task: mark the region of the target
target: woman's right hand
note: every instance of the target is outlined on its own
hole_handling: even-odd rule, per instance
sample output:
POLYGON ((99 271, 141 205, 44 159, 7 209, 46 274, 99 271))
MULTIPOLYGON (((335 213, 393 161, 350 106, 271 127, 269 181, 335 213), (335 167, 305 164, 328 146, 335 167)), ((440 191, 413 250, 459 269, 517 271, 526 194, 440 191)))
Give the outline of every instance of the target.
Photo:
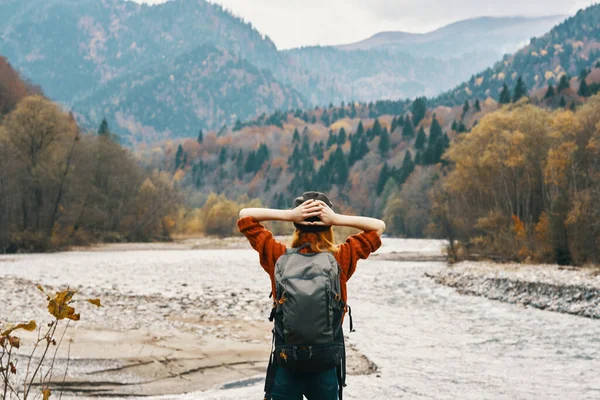
POLYGON ((323 207, 319 202, 313 199, 309 199, 291 211, 290 221, 303 225, 307 225, 310 224, 306 222, 305 219, 316 216, 318 216, 321 214, 323 207))

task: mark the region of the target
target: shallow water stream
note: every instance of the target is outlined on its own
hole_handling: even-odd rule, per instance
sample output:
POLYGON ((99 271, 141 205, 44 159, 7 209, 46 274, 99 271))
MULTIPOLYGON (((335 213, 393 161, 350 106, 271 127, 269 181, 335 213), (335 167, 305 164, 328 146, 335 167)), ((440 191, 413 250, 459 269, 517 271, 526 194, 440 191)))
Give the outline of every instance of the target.
MULTIPOLYGON (((443 263, 378 261, 374 259, 359 262, 358 270, 348 284, 349 303, 352 307, 356 332, 349 335, 349 341, 379 367, 376 374, 349 377, 344 399, 600 399, 600 321, 522 307, 459 294, 452 289, 438 285, 425 275, 446 267, 443 263)), ((16 276, 51 285, 80 285, 138 295, 160 294, 174 299, 207 291, 245 292, 250 300, 269 292, 267 275, 258 265, 256 254, 251 250, 203 250, 199 251, 150 251, 90 253, 81 252, 20 256, 0 256, 0 276, 16 276)), ((199 393, 160 397, 171 399, 237 400, 262 398, 262 382, 240 387, 234 385, 199 393)), ((402 251, 403 246, 431 251, 432 242, 404 242, 400 240, 385 240, 382 252, 402 251)), ((269 304, 265 299, 265 314, 269 304)))

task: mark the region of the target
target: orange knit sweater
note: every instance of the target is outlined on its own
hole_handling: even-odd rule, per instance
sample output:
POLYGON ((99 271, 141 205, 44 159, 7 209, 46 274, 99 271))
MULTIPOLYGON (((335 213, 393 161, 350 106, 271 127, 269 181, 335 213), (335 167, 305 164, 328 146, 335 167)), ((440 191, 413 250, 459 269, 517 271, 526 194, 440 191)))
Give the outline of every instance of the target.
MULTIPOLYGON (((249 216, 239 219, 237 222, 238 229, 247 237, 251 245, 259 254, 259 260, 262 267, 269 275, 271 280, 273 297, 275 294, 275 264, 278 258, 286 252, 286 245, 275 240, 271 232, 258 222, 254 217, 249 216)), ((355 271, 358 259, 366 259, 370 254, 378 249, 381 245, 381 240, 376 231, 366 231, 355 235, 348 237, 344 243, 340 245, 338 250, 334 255, 341 269, 340 279, 342 300, 347 304, 347 290, 346 283, 355 271)), ((309 250, 304 248, 302 251, 309 250)))

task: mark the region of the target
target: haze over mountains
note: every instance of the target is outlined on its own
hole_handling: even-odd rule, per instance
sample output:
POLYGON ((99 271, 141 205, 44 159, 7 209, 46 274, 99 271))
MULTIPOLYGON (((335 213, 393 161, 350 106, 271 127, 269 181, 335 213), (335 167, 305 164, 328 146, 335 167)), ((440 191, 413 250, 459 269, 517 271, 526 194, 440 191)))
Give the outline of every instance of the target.
POLYGON ((455 57, 459 55, 480 52, 511 53, 527 43, 530 38, 545 33, 564 20, 567 16, 563 15, 536 17, 483 17, 464 20, 450 24, 431 32, 420 34, 397 31, 381 32, 360 42, 336 46, 337 49, 350 51, 355 50, 391 49, 408 53, 417 56, 446 57, 455 57))
POLYGON ((141 5, 122 0, 0 0, 3 11, 0 17, 0 51, 22 74, 41 86, 48 95, 73 110, 84 127, 96 127, 105 116, 115 132, 128 137, 125 143, 148 142, 167 137, 194 137, 200 129, 214 129, 279 109, 302 108, 350 100, 363 101, 433 96, 453 87, 497 61, 503 52, 544 33, 563 17, 474 19, 460 22, 424 35, 381 34, 357 44, 336 47, 311 47, 279 52, 270 39, 217 5, 201 0, 175 0, 154 6, 141 5))

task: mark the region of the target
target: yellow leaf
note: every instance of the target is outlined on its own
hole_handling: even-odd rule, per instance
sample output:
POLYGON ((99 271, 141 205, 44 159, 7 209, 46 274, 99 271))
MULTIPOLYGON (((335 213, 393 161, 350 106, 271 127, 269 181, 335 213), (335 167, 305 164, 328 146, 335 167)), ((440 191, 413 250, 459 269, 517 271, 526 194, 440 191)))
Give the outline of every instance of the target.
POLYGON ((15 330, 22 329, 26 330, 27 331, 34 331, 37 327, 36 322, 32 319, 29 323, 25 324, 18 324, 17 326, 10 328, 6 330, 0 334, 2 336, 6 336, 8 335, 15 330))
MULTIPOLYGON (((48 312, 55 317, 60 320, 65 318, 74 319, 70 316, 74 316, 74 308, 67 305, 72 299, 76 291, 66 290, 65 291, 56 293, 55 297, 50 300, 48 304, 48 312)), ((79 319, 77 316, 77 320, 79 319)))
POLYGON ((43 400, 47 400, 49 399, 51 395, 51 391, 48 389, 44 389, 43 391, 42 389, 43 399, 43 400))
POLYGON ((97 306, 98 307, 102 307, 100 300, 97 298, 95 299, 87 299, 88 302, 92 304, 97 306))

